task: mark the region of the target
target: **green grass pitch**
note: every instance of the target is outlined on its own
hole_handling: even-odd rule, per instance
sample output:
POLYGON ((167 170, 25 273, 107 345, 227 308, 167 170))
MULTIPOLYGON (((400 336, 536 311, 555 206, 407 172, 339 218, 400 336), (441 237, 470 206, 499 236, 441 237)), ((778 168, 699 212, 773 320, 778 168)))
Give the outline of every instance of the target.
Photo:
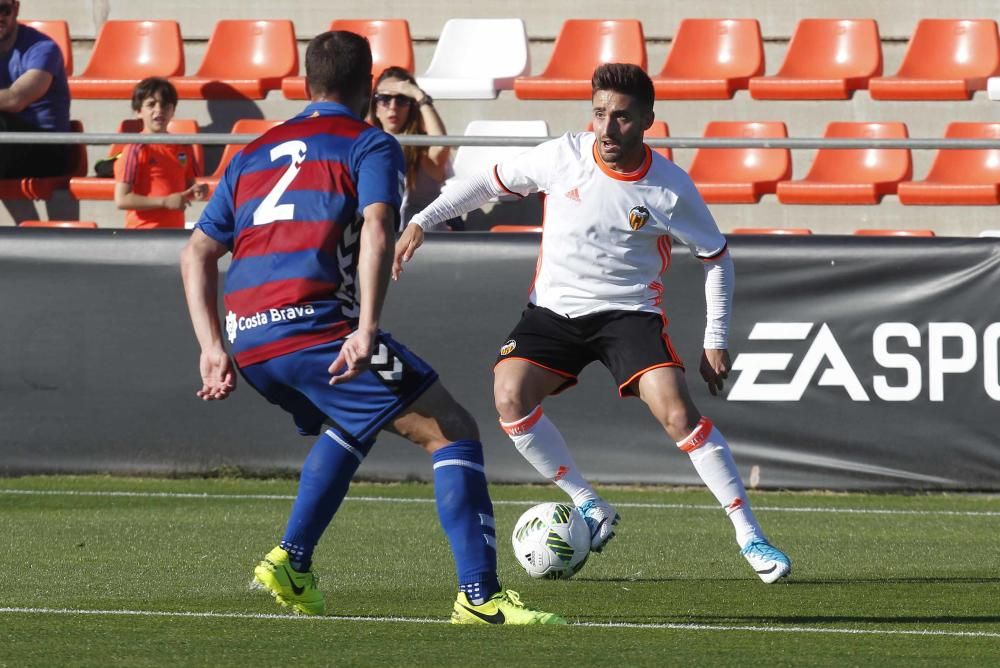
POLYGON ((249 588, 252 565, 279 540, 295 489, 294 481, 231 479, 158 480, 103 477, 25 477, 0 480, 0 532, 5 560, 0 575, 0 666, 329 665, 430 666, 611 666, 996 665, 1000 660, 1000 497, 976 495, 882 495, 756 492, 751 495, 766 532, 794 561, 792 577, 774 585, 761 584, 735 549, 730 524, 707 492, 700 490, 609 488, 602 490, 623 515, 618 537, 570 581, 534 581, 518 568, 509 545, 513 523, 531 502, 563 500, 554 486, 494 486, 501 578, 531 606, 563 614, 571 626, 540 628, 453 627, 447 624, 455 589, 453 567, 427 484, 356 484, 317 550, 315 566, 327 598, 328 618, 301 618, 286 613, 265 594, 249 588))

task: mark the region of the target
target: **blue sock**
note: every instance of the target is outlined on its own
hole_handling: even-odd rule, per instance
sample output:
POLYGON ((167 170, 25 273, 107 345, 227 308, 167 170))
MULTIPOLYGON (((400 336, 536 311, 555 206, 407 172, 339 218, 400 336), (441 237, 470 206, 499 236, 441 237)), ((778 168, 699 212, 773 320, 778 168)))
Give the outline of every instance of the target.
POLYGON ((480 604, 500 590, 496 569, 496 536, 492 505, 487 488, 482 447, 479 441, 456 441, 435 452, 433 458, 436 503, 440 522, 448 538, 455 562, 460 591, 465 592, 473 604, 480 604))
POLYGON ((292 567, 299 572, 309 571, 313 551, 320 537, 334 516, 346 494, 352 478, 365 455, 360 450, 347 444, 331 431, 326 431, 314 444, 303 465, 297 494, 283 539, 279 545, 289 553, 292 567))

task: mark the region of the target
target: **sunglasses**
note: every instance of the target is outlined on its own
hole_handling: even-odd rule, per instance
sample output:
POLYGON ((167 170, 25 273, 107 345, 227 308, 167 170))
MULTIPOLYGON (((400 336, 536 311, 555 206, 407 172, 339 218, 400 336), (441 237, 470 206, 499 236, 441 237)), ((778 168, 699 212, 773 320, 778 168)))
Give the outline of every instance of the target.
POLYGON ((0 5, 0 16, 5 17, 9 17, 14 13, 15 9, 15 4, 9 4, 5 5, 0 5))
POLYGON ((393 100, 397 106, 403 106, 411 104, 414 100, 410 97, 402 94, 375 94, 374 97, 375 104, 388 107, 393 100))

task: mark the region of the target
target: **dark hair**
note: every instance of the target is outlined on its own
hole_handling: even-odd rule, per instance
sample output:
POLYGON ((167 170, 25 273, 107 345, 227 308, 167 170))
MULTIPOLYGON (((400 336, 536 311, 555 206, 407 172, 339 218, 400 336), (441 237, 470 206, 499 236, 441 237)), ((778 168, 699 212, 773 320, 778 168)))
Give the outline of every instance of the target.
POLYGON ((348 31, 328 31, 313 38, 308 45, 305 57, 306 80, 312 96, 331 94, 347 96, 366 91, 371 84, 372 56, 368 40, 364 37, 348 31))
MULTIPOLYGON (((406 166, 406 185, 408 189, 412 189, 423 156, 428 154, 430 147, 403 146, 404 157, 406 166)), ((427 135, 420 108, 415 102, 410 104, 406 120, 398 134, 427 135)), ((377 90, 379 84, 388 79, 406 81, 415 85, 417 80, 406 70, 397 66, 389 66, 378 77, 373 88, 373 92, 377 90)), ((370 104, 369 113, 369 122, 380 129, 384 129, 375 112, 376 104, 373 94, 370 104)))
POLYGON ((178 99, 178 95, 176 89, 173 84, 166 79, 158 77, 148 77, 139 82, 133 90, 131 104, 133 110, 138 111, 141 109, 143 102, 147 99, 159 96, 162 103, 176 107, 178 99))
POLYGON ((651 80, 644 70, 637 65, 622 63, 605 63, 595 69, 592 79, 592 95, 600 90, 609 90, 631 96, 639 102, 643 108, 652 111, 654 99, 654 88, 651 80))

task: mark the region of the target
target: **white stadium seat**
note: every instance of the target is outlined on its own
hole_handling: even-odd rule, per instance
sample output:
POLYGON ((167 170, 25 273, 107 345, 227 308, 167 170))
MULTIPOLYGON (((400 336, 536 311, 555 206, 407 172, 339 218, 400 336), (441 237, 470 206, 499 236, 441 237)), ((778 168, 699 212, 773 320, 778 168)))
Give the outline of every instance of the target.
POLYGON ((991 100, 1000 101, 1000 76, 995 76, 988 79, 988 95, 991 100))
MULTIPOLYGON (((445 183, 445 188, 454 180, 464 179, 491 169, 496 164, 504 159, 525 151, 529 147, 513 146, 461 146, 456 150, 453 162, 454 176, 445 183)), ((464 135, 466 136, 547 137, 549 133, 548 124, 543 120, 479 120, 468 123, 464 135)))
POLYGON ((513 89, 513 79, 529 73, 530 61, 525 23, 520 19, 506 19, 450 19, 445 23, 428 69, 418 80, 418 85, 433 97, 445 99, 495 99, 500 91, 513 89))

